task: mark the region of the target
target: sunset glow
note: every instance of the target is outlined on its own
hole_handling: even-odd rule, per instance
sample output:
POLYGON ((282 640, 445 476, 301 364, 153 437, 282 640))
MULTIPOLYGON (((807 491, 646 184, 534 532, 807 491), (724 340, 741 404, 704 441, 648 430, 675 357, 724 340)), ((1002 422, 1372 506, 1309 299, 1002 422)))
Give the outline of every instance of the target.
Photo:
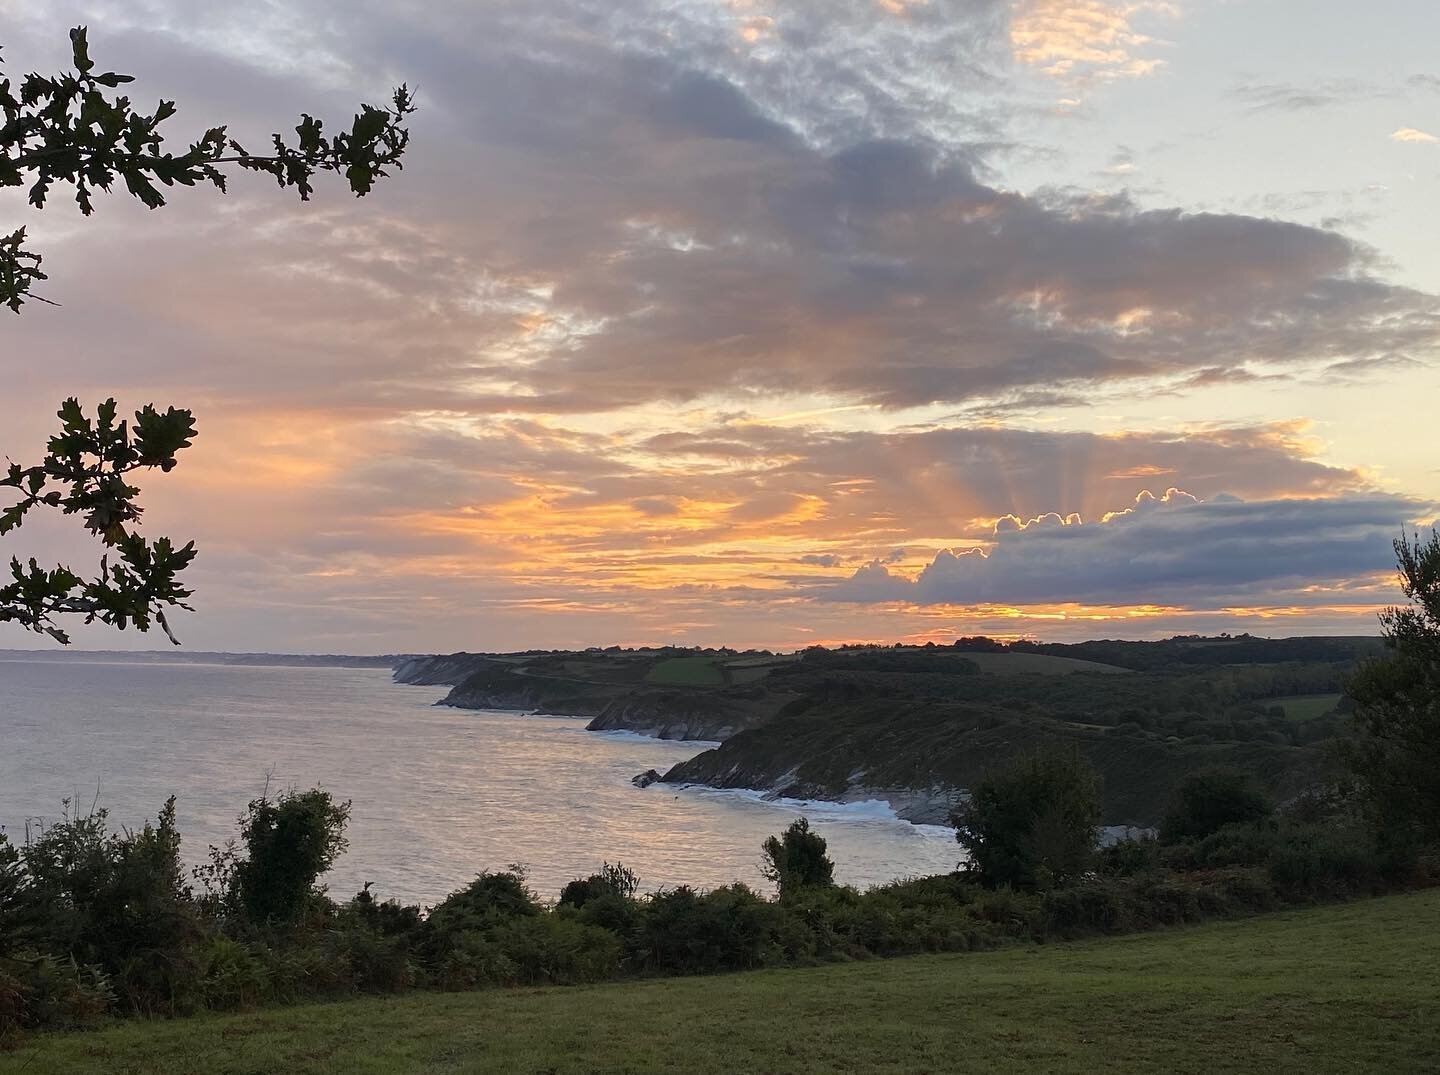
MULTIPOLYGON (((840 4, 716 0, 394 5, 146 5, 0 0, 7 74, 63 64, 66 27, 86 23, 103 64, 137 72, 136 99, 178 98, 177 129, 198 132, 219 115, 256 143, 299 108, 327 115, 408 78, 421 92, 405 172, 359 205, 331 190, 302 205, 245 176, 224 204, 178 192, 160 215, 114 197, 81 229, 67 204, 36 214, 11 190, 0 207, 45 246, 50 300, 0 324, 0 348, 19 372, 1 404, 6 456, 37 457, 65 396, 193 407, 201 434, 176 471, 145 481, 145 532, 197 539, 196 611, 176 624, 193 649, 390 652, 654 643, 794 647, 850 641, 952 641, 956 636, 1151 637, 1183 632, 1373 633, 1376 611, 1395 599, 1390 540, 1436 518, 1440 257, 1435 239, 1440 91, 1429 53, 1440 27, 1431 4, 1402 4, 1342 79, 1313 51, 1290 47, 1294 23, 1338 49, 1349 28, 1303 0, 1263 4, 1210 0, 861 0, 840 4)), ((36 521, 8 553, 86 560, 94 550, 62 520, 36 521)), ((81 646, 151 645, 154 641, 79 632, 81 646)), ((7 626, 0 646, 32 644, 7 626)))

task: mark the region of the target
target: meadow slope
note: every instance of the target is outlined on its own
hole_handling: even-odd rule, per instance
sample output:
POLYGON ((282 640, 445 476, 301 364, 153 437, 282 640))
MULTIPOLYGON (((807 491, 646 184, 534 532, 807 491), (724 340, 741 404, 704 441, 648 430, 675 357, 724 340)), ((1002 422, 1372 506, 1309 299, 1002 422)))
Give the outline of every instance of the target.
POLYGON ((157 1023, 127 1022, 96 1032, 36 1038, 0 1057, 0 1073, 127 1072, 564 1072, 689 1070, 698 1072, 947 1071, 1427 1071, 1440 1065, 1440 890, 1173 931, 1070 944, 607 986, 381 998, 157 1023))

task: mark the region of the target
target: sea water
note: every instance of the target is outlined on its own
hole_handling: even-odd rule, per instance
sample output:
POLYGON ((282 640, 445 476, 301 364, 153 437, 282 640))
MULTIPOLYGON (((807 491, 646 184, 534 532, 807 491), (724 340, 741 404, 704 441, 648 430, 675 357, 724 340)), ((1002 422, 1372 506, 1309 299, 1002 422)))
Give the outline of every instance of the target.
POLYGON ((291 788, 322 786, 351 805, 348 849, 327 879, 332 895, 346 898, 369 880, 378 896, 432 904, 482 871, 523 865, 534 890, 551 899, 566 882, 617 860, 637 871, 646 890, 681 885, 712 887, 739 880, 762 889, 760 842, 803 814, 829 843, 838 881, 862 886, 954 869, 960 851, 950 830, 898 821, 884 804, 772 803, 755 794, 658 785, 637 789, 630 778, 647 769, 663 770, 708 746, 585 730, 585 720, 436 707, 446 688, 396 685, 385 670, 87 660, 75 654, 63 660, 0 659, 0 824, 13 841, 60 816, 66 799, 72 810, 108 809, 112 826, 139 827, 174 794, 188 863, 237 834, 236 820, 250 800, 291 788))

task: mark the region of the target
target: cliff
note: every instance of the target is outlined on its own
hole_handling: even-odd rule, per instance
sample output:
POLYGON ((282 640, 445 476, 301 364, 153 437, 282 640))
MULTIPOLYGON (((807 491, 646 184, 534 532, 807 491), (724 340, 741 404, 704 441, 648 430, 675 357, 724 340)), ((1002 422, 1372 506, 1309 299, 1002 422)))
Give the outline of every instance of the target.
POLYGON ((782 718, 740 734, 664 773, 663 782, 761 790, 777 797, 850 801, 887 800, 901 817, 919 823, 944 823, 955 802, 981 777, 1008 764, 1020 752, 1038 748, 1078 749, 1102 777, 1103 825, 1149 827, 1157 824, 1178 781, 1189 772, 1211 766, 1235 767, 1252 773, 1275 799, 1291 798, 1309 786, 1323 770, 1323 755, 1313 748, 1253 742, 1185 743, 1130 730, 1079 725, 1034 714, 1019 714, 993 707, 919 699, 884 707, 869 703, 825 707, 782 718))
POLYGON ((612 701, 586 726, 593 731, 624 730, 667 740, 725 741, 744 730, 758 726, 773 718, 790 697, 752 688, 726 692, 707 692, 680 690, 636 690, 612 701))
POLYGON ((461 652, 447 655, 416 656, 401 660, 395 666, 392 674, 395 682, 410 685, 457 685, 483 665, 489 663, 492 658, 482 655, 461 652))
POLYGON ((394 670, 397 682, 451 685, 443 704, 461 708, 522 710, 589 718, 592 731, 633 731, 660 738, 723 743, 664 774, 666 781, 758 790, 778 796, 846 801, 883 798, 910 821, 941 823, 967 787, 1023 750, 1049 746, 1074 747, 1090 760, 1104 780, 1105 824, 1149 826, 1159 818, 1176 783, 1195 768, 1219 765, 1248 770, 1277 800, 1291 797, 1316 781, 1326 741, 1349 730, 1341 691, 1346 676, 1367 641, 1242 638, 1176 639, 1161 643, 1088 643, 1077 647, 1005 645, 978 638, 950 647, 858 647, 793 654, 661 648, 448 655, 404 660, 394 670))
POLYGON ((453 688, 439 704, 465 709, 507 709, 592 718, 589 729, 599 731, 623 730, 665 739, 719 741, 771 719, 794 694, 787 690, 773 690, 745 680, 755 667, 731 674, 723 658, 714 661, 660 651, 643 651, 518 654, 456 654, 410 659, 395 667, 396 682, 420 685, 449 685, 453 688))

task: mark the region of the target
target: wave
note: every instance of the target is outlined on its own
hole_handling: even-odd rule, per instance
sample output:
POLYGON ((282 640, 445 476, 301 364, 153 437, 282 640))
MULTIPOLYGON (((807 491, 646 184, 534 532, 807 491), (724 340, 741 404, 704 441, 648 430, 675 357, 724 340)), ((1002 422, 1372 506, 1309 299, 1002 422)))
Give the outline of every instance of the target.
POLYGON ((716 748, 722 745, 720 741, 682 739, 671 739, 647 735, 629 730, 598 730, 590 733, 617 741, 673 744, 679 746, 694 747, 697 753, 716 748))
POLYGON ((814 821, 847 822, 879 822, 895 825, 898 830, 927 838, 942 838, 953 842, 955 832, 947 826, 914 824, 901 818, 889 802, 882 799, 870 799, 847 802, 819 799, 801 799, 778 796, 761 790, 741 788, 717 788, 702 784, 676 784, 663 787, 707 797, 723 797, 736 798, 803 816, 814 821))

